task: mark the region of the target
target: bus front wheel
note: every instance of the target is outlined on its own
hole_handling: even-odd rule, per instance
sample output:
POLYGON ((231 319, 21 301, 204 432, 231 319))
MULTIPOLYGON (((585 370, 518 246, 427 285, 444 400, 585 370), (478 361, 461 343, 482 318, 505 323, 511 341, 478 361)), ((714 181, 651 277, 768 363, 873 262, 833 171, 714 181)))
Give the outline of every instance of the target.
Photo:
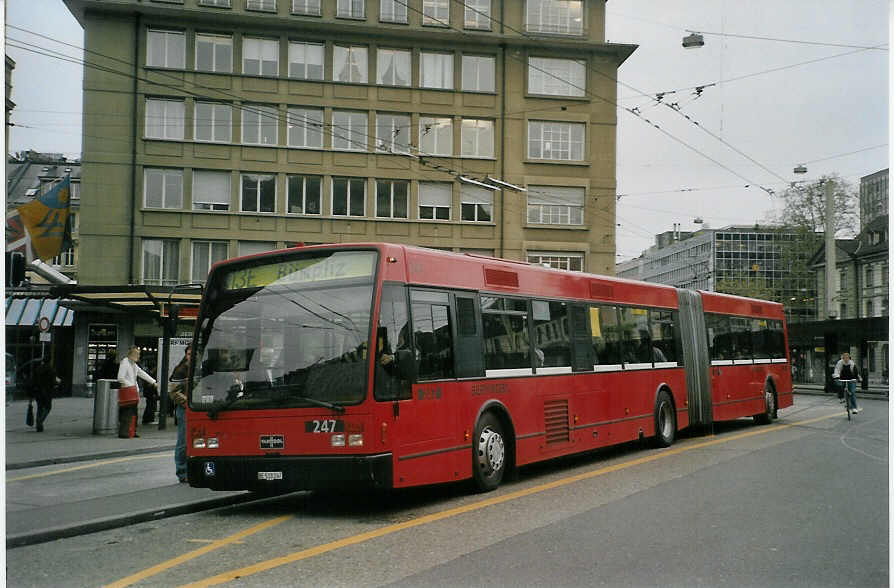
POLYGON ((473 466, 475 487, 481 492, 486 492, 496 489, 501 482, 506 469, 506 445, 502 423, 492 412, 486 412, 478 421, 473 447, 473 466))
POLYGON ((666 391, 661 391, 656 402, 655 415, 655 444, 659 447, 668 447, 675 441, 676 425, 674 407, 669 395, 666 391))

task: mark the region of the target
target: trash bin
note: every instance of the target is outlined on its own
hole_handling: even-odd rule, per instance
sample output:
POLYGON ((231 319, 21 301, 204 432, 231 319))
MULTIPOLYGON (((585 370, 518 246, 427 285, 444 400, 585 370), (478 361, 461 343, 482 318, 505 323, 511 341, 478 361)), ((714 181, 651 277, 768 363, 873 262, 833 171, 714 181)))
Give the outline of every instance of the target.
POLYGON ((93 423, 93 433, 101 435, 117 433, 118 425, 118 394, 117 381, 110 379, 100 379, 96 381, 95 388, 93 423))

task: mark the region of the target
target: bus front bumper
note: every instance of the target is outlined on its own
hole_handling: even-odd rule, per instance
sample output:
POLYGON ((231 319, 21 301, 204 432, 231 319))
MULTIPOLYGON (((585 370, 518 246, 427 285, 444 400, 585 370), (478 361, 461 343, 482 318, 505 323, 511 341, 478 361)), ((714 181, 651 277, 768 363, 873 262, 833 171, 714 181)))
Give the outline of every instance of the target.
POLYGON ((243 456, 216 457, 212 456, 190 457, 187 464, 189 484, 193 487, 209 488, 213 490, 247 490, 272 493, 299 490, 309 490, 331 488, 354 488, 360 485, 375 489, 387 489, 392 487, 392 453, 374 455, 356 456, 243 456))

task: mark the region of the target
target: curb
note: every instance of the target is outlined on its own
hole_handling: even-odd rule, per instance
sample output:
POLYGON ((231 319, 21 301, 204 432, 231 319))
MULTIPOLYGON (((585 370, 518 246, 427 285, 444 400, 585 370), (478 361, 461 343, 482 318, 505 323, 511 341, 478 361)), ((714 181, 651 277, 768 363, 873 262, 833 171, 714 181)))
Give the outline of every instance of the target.
POLYGON ((122 457, 132 455, 139 455, 174 450, 175 444, 137 449, 130 449, 91 454, 86 454, 48 458, 23 462, 7 463, 5 467, 7 471, 58 464, 72 463, 76 462, 110 458, 122 457))
POLYGON ((250 492, 201 501, 176 504, 157 509, 153 509, 120 515, 100 518, 85 522, 63 527, 56 527, 33 532, 6 536, 6 548, 9 549, 53 541, 59 539, 71 537, 123 527, 143 522, 156 520, 258 500, 259 496, 250 492))

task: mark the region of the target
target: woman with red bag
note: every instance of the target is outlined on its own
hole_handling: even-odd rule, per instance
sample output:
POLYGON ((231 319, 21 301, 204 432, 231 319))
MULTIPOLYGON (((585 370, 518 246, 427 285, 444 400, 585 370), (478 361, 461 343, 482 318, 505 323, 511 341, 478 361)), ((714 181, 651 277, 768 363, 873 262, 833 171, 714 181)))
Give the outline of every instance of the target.
POLYGON ((133 345, 127 355, 121 362, 119 366, 117 378, 119 385, 118 397, 119 401, 119 428, 118 437, 123 438, 139 437, 136 431, 139 397, 139 393, 136 381, 138 377, 155 387, 156 381, 136 364, 140 356, 140 349, 133 345))

